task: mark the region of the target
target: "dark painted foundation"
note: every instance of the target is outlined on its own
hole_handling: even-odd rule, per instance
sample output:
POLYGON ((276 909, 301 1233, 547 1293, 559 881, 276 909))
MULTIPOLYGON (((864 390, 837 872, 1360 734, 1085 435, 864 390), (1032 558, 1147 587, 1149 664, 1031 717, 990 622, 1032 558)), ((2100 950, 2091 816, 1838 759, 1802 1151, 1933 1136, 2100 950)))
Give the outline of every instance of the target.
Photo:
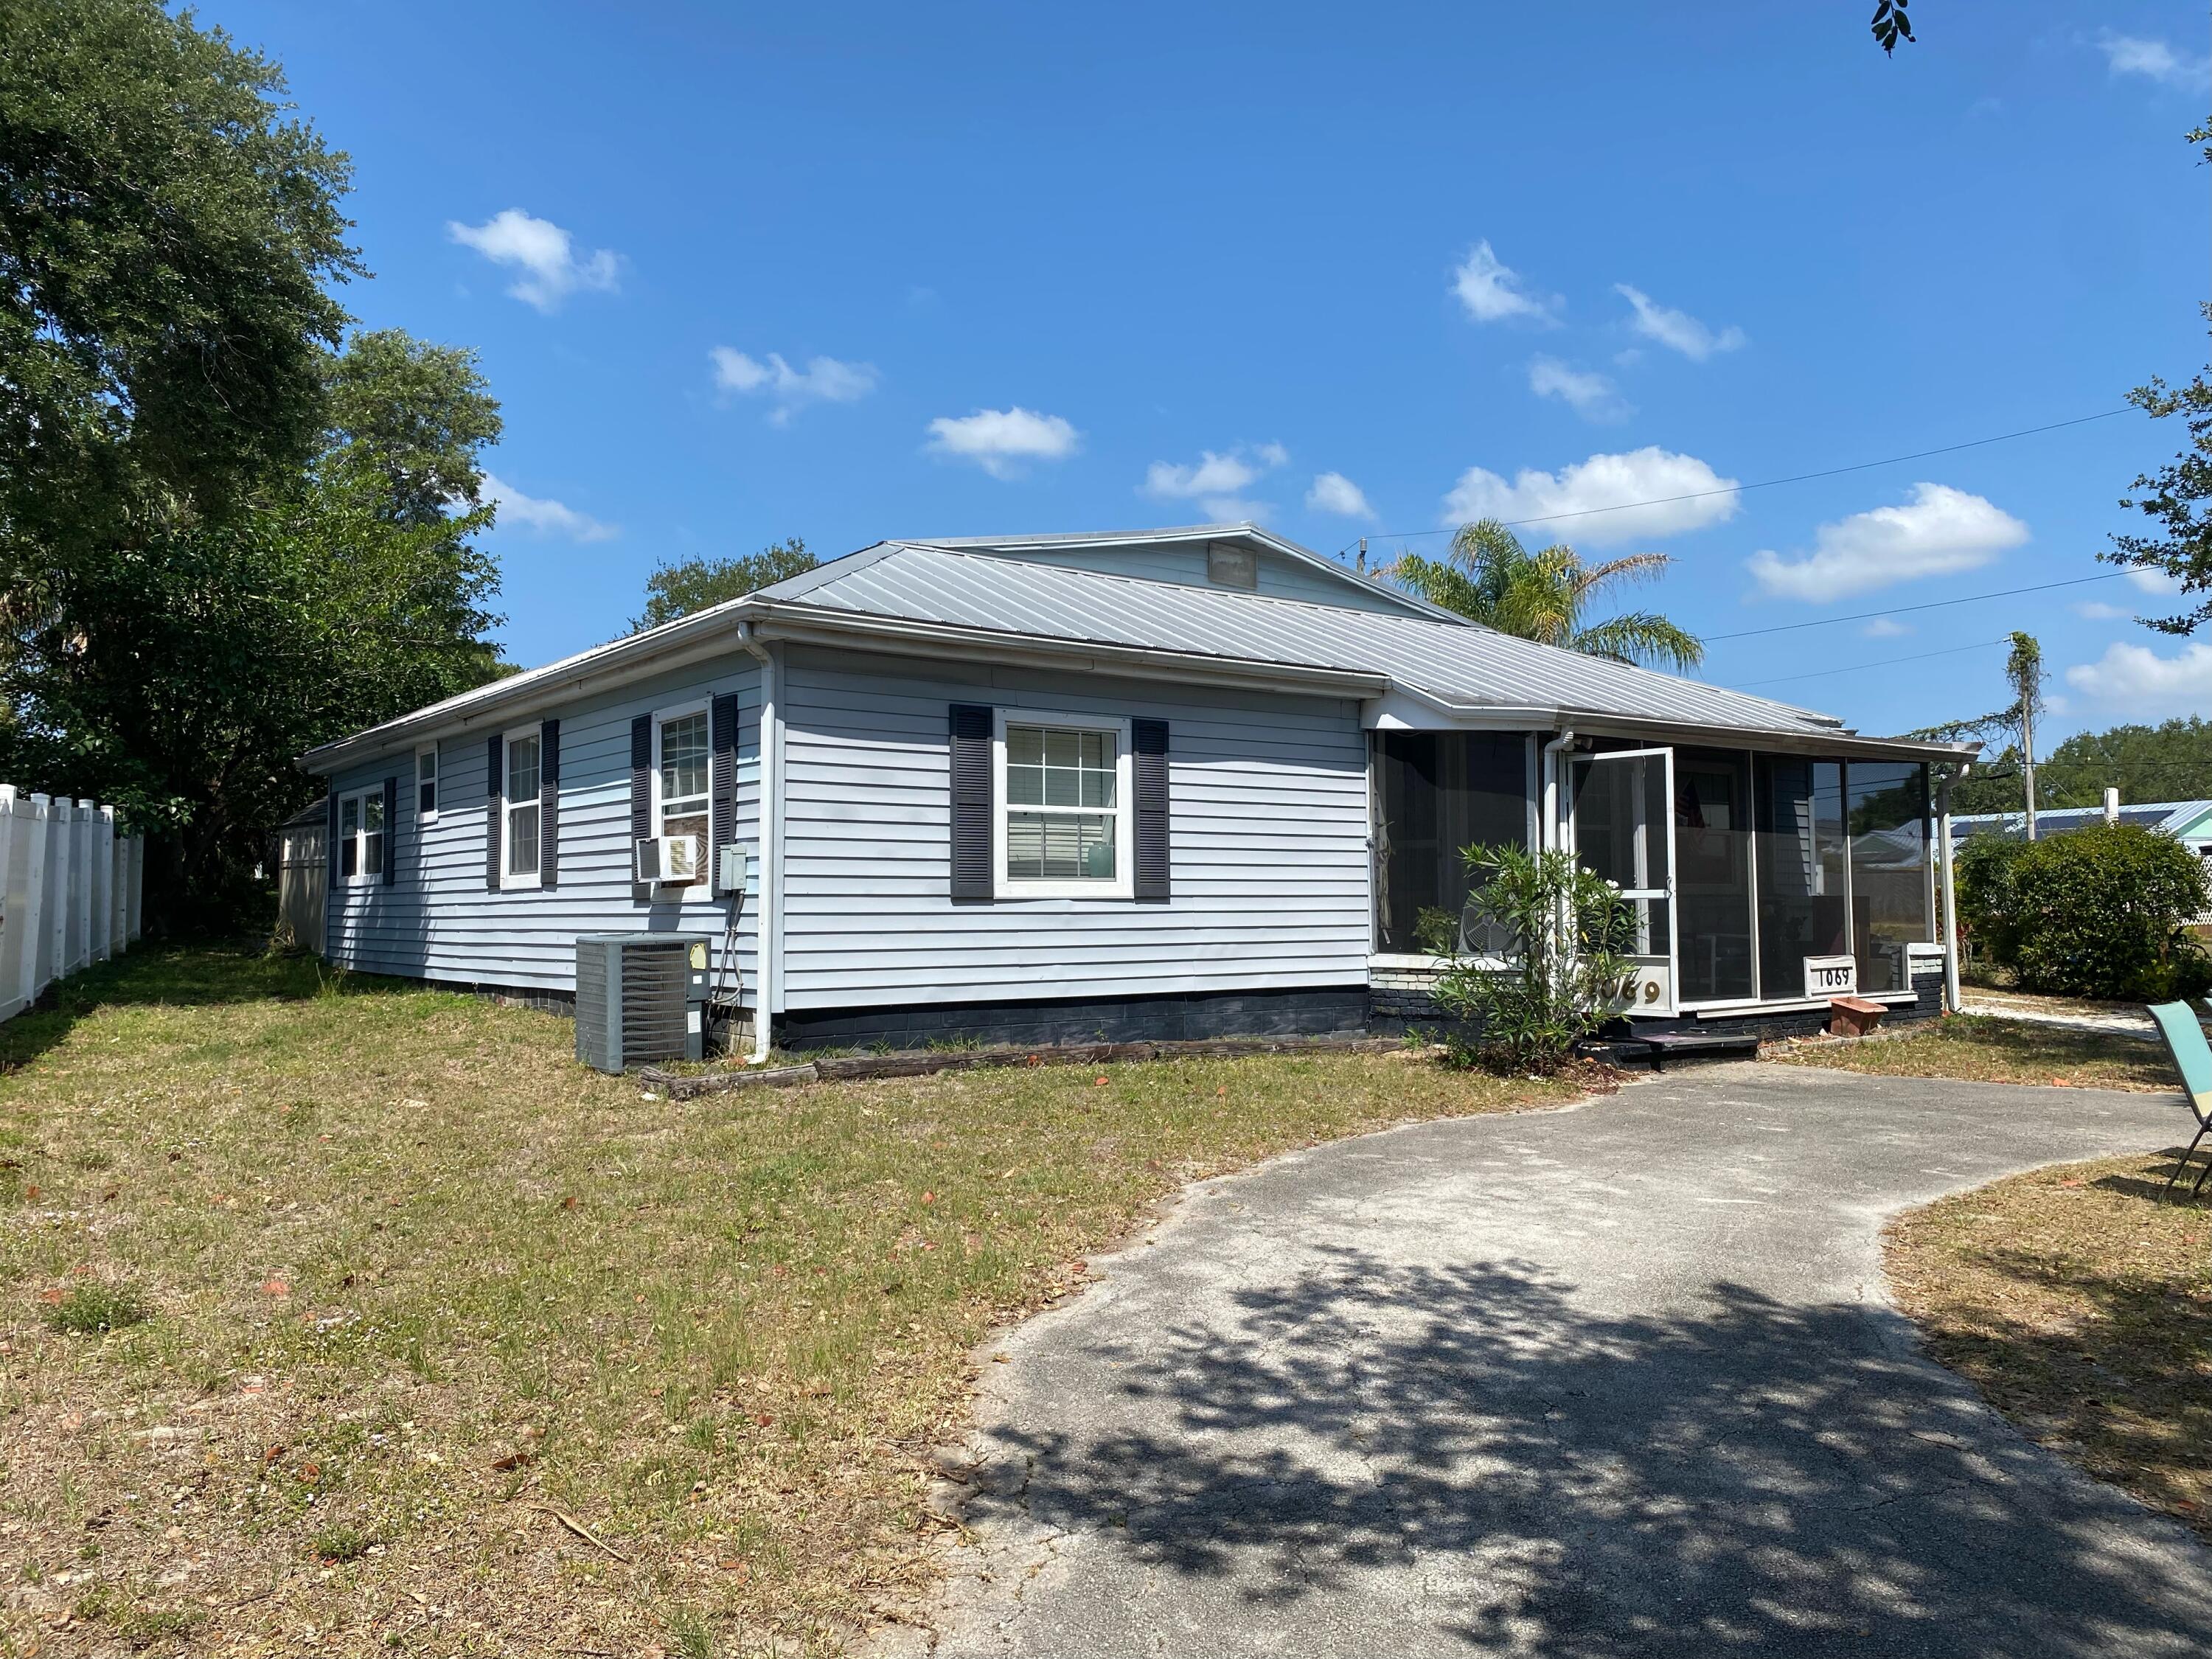
POLYGON ((1170 994, 1088 1000, 1053 1000, 786 1012, 775 1021, 776 1046, 795 1051, 835 1047, 913 1048, 950 1042, 1033 1046, 1097 1042, 1189 1041, 1231 1036, 1326 1036, 1364 1030, 1368 1023, 1368 989, 1358 986, 1313 989, 1170 994))

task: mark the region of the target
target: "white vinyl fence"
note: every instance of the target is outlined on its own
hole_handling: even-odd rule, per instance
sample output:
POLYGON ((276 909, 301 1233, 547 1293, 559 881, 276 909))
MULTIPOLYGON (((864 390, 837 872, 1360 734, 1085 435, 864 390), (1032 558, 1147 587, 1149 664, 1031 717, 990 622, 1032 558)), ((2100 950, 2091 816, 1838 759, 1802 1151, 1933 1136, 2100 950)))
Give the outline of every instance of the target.
POLYGON ((143 836, 118 835, 114 806, 20 792, 13 786, 0 785, 0 1022, 21 1012, 55 981, 119 952, 140 936, 144 848, 143 836))

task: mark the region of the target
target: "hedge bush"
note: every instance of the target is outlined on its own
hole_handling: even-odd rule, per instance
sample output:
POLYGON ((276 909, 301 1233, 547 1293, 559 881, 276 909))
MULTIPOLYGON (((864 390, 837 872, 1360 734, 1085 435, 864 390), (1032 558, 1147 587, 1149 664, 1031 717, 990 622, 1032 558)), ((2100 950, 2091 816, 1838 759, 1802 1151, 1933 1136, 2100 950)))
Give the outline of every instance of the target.
POLYGON ((1992 962, 2014 969, 2022 989, 2049 994, 2151 1001, 2203 995, 2212 986, 2212 961, 2198 941, 2183 930, 2207 908, 2208 883, 2203 859, 2172 838, 2137 825, 2102 824, 2033 842, 1978 837, 1960 851, 1957 882, 1960 916, 1992 962))

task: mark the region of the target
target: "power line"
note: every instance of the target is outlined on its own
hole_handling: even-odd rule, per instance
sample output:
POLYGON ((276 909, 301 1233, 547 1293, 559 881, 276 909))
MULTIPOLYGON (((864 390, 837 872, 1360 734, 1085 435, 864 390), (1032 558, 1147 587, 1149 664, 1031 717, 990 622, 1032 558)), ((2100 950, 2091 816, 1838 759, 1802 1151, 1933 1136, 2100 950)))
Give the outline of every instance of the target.
POLYGON ((1925 603, 1718 635, 1704 636, 1709 643, 1869 619, 2108 580, 2130 573, 2118 569, 2097 575, 1925 603))
POLYGON ((1751 687, 1840 673, 1855 672, 1964 653, 2009 643, 2006 638, 1870 663, 1866 663, 1739 683, 1723 689, 1747 689, 1751 687))
MULTIPOLYGON (((2130 406, 1890 458, 1718 489, 1504 521, 1508 528, 1522 527, 1646 507, 1671 504, 1835 477, 1953 453, 2084 424, 2130 412, 2130 406)), ((1407 539, 1455 533, 1455 526, 1407 532, 1383 532, 1370 539, 1407 539)), ((1356 544, 1356 540, 1340 551, 1339 556, 1356 544)))

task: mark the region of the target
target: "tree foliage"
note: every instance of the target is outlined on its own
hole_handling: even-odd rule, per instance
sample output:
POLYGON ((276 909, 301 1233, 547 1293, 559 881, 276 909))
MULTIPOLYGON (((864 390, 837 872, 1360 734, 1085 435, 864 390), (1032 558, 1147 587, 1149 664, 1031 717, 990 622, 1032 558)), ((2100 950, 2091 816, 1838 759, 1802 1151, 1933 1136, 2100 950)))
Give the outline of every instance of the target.
MULTIPOLYGON (((2212 799, 2212 720, 2191 715, 2155 725, 2126 724, 2098 732, 2076 733, 2053 747, 2037 765, 2039 805, 2055 807, 2095 805, 2107 787, 2119 788, 2124 803, 2212 799)), ((1953 787, 1953 806, 1957 812, 2019 811, 2023 805, 2019 749, 2009 745, 1953 787)))
POLYGON ((361 272, 339 206, 350 166, 281 101, 284 82, 276 65, 151 0, 39 0, 0 7, 0 558, 20 576, 59 544, 142 520, 168 497, 212 513, 272 469, 295 464, 311 450, 321 416, 325 362, 347 320, 328 286, 361 272))
MULTIPOLYGON (((2129 401, 2156 420, 2180 416, 2187 442, 2168 462, 2154 471, 2139 475, 2121 506, 2142 512, 2154 526, 2150 533, 2115 535, 2112 548, 2100 556, 2109 562, 2159 572, 2177 580, 2184 596, 2197 596, 2188 610, 2167 617, 2143 619, 2149 627, 2171 634, 2189 635, 2212 617, 2212 377, 2207 370, 2178 390, 2157 377, 2129 392, 2129 401)), ((2212 321, 2212 304, 2203 313, 2212 321)))
POLYGON ((705 556, 663 563, 647 578, 644 613, 631 623, 632 633, 641 632, 703 610, 742 597, 815 568, 817 562, 796 537, 745 556, 705 556))
POLYGON ((1493 519, 1462 525, 1443 560, 1402 554, 1386 574, 1420 598, 1511 635, 1627 663, 1663 663, 1686 670, 1702 661, 1703 644, 1693 635, 1656 613, 1636 611, 1591 623, 1584 615, 1599 592, 1617 584, 1656 579, 1672 562, 1668 556, 1647 552, 1588 566, 1571 547, 1558 544, 1531 554, 1509 528, 1493 519))
POLYGON ((2177 840, 2136 824, 2100 825, 2032 842, 1977 836, 1960 854, 1957 877, 1960 913, 1977 943, 1996 963, 2016 969, 2022 988, 2042 993, 2142 1000, 2201 995, 2212 981, 2212 969, 2200 945, 2183 930, 2207 908, 2208 889, 2203 860, 2177 840))
POLYGON ((155 897, 157 910, 189 890, 196 916, 216 915, 246 901, 264 833, 318 792, 293 763, 303 750, 483 683, 496 673, 486 602, 497 588, 497 568, 471 539, 490 524, 491 507, 429 511, 417 485, 425 476, 455 481, 462 501, 477 491, 476 450, 498 433, 498 413, 469 355, 382 334, 325 366, 347 416, 306 470, 265 482, 219 517, 179 507, 115 541, 75 547, 34 586, 5 600, 9 650, 0 686, 14 717, 0 729, 0 775, 119 804, 135 824, 157 833, 174 886, 155 897), (443 410, 441 448, 412 411, 443 410))

